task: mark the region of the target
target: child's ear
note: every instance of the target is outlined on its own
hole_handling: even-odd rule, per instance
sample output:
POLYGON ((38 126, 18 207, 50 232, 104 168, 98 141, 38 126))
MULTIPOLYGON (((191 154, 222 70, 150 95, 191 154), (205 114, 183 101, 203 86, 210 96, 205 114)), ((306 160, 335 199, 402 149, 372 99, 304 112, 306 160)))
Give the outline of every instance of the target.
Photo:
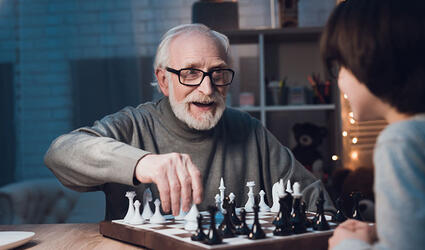
POLYGON ((169 96, 169 90, 168 81, 164 69, 158 68, 157 70, 156 68, 155 74, 158 82, 159 88, 160 86, 161 91, 164 95, 165 96, 169 96))

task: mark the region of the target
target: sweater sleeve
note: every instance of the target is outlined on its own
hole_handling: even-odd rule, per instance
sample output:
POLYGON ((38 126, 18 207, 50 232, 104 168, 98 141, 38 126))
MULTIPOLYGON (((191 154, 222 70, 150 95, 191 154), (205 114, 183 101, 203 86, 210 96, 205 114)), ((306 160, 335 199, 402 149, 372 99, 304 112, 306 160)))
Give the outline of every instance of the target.
POLYGON ((111 182, 129 185, 134 185, 133 179, 135 167, 138 161, 149 152, 140 149, 140 144, 138 132, 138 123, 134 114, 134 109, 126 108, 119 112, 108 116, 97 122, 91 127, 83 127, 59 137, 53 141, 44 158, 45 164, 57 177, 65 186, 78 191, 89 191, 100 190, 103 184, 111 182))

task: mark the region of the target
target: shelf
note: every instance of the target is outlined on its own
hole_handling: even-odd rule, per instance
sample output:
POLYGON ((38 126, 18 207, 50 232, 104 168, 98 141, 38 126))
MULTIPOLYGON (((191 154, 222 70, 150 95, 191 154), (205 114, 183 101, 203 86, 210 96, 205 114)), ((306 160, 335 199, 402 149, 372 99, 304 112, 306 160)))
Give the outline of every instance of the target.
POLYGON ((291 27, 293 28, 270 29, 252 29, 229 31, 223 33, 228 37, 231 44, 251 44, 259 42, 259 35, 264 35, 265 42, 277 42, 275 43, 286 42, 311 41, 318 40, 322 31, 322 27, 291 27))
POLYGON ((267 111, 304 111, 325 110, 335 110, 335 104, 312 104, 310 105, 291 105, 271 106, 266 106, 262 108, 262 107, 257 106, 237 107, 241 110, 249 112, 258 112, 262 110, 267 111))

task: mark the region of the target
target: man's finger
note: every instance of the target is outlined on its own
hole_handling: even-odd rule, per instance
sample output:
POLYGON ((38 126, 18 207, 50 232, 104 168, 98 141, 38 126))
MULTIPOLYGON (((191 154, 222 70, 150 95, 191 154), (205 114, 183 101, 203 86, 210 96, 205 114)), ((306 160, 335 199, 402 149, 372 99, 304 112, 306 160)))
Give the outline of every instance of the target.
POLYGON ((191 177, 191 181, 193 196, 193 202, 196 204, 200 204, 202 201, 203 189, 202 182, 202 178, 201 174, 199 170, 192 162, 190 158, 189 159, 188 157, 186 167, 187 165, 188 172, 191 177))
POLYGON ((190 175, 189 175, 187 166, 189 157, 188 155, 182 155, 182 161, 183 165, 179 166, 176 170, 177 174, 179 178, 181 189, 181 203, 183 211, 187 212, 189 209, 191 204, 192 194, 192 180, 190 175))
MULTIPOLYGON (((171 203, 172 213, 175 217, 179 214, 180 210, 180 198, 181 186, 176 172, 176 163, 174 163, 173 166, 170 166, 167 172, 168 180, 170 188, 171 203)), ((177 163, 177 164, 181 164, 181 162, 177 163)))
POLYGON ((163 211, 165 212, 169 212, 170 208, 170 186, 169 186, 167 174, 164 171, 164 173, 158 176, 154 181, 156 184, 159 192, 163 211))

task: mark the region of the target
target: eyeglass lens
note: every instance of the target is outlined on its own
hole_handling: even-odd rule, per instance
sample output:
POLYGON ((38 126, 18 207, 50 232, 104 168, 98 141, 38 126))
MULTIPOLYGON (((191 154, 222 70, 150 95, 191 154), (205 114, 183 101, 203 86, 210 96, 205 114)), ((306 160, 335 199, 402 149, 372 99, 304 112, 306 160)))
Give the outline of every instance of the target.
MULTIPOLYGON (((194 69, 185 69, 180 71, 180 81, 185 84, 190 84, 197 85, 201 83, 204 74, 202 71, 194 69)), ((215 70, 211 72, 211 75, 212 79, 211 79, 215 85, 224 85, 229 84, 232 80, 232 75, 233 75, 231 71, 224 69, 222 70, 215 70)))

